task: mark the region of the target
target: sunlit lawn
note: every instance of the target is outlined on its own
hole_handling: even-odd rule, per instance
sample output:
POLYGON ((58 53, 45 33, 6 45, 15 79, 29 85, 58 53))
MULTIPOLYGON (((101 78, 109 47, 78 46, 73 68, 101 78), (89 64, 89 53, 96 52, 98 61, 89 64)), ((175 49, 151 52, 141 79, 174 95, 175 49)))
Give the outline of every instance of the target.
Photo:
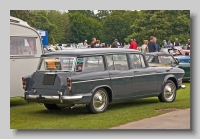
POLYGON ((190 108, 190 83, 188 82, 183 84, 185 84, 187 88, 182 90, 177 91, 177 95, 176 100, 172 103, 162 103, 158 101, 157 97, 128 101, 121 102, 115 103, 111 103, 108 108, 104 113, 96 114, 89 114, 86 109, 84 105, 80 105, 76 106, 71 110, 67 108, 60 111, 50 111, 45 108, 42 104, 32 103, 27 103, 21 98, 10 98, 10 128, 13 129, 106 129, 123 124, 130 122, 135 121, 146 118, 156 116, 162 114, 155 111, 156 110, 170 108, 176 108, 181 109, 190 108))

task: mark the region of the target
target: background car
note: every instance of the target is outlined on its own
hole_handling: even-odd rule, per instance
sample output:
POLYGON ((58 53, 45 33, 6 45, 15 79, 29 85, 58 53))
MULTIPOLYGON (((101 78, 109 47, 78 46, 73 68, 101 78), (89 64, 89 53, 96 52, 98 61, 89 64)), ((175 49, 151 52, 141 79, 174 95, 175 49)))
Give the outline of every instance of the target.
POLYGON ((177 61, 171 54, 167 54, 160 52, 154 52, 152 53, 146 53, 145 56, 146 59, 149 64, 149 66, 156 67, 175 67, 183 69, 185 72, 183 79, 185 81, 190 80, 190 63, 186 63, 177 61))
POLYGON ((174 56, 174 59, 175 57, 178 61, 179 59, 179 62, 190 63, 190 55, 184 55, 180 52, 184 50, 180 50, 171 48, 163 48, 159 51, 165 53, 166 54, 170 54, 174 56))

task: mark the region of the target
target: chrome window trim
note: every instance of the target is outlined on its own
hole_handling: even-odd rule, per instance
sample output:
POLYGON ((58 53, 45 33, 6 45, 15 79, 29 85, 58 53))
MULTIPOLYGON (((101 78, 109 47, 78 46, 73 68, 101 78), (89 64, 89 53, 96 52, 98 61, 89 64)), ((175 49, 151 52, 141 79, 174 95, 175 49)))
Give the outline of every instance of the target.
MULTIPOLYGON (((87 82, 97 81, 104 80, 113 79, 126 78, 133 77, 146 76, 160 74, 166 74, 169 72, 164 72, 162 73, 158 73, 144 74, 138 75, 124 76, 118 77, 106 78, 91 80, 79 81, 73 82, 72 80, 72 84, 80 83, 87 82)), ((181 73, 179 72, 172 72, 175 73, 181 73)), ((181 74, 183 74, 182 72, 181 74)))
POLYGON ((60 59, 61 58, 73 58, 73 60, 72 69, 70 70, 38 70, 40 65, 42 64, 40 64, 41 60, 41 59, 46 58, 57 58, 55 57, 41 57, 38 64, 36 72, 37 71, 38 72, 42 71, 40 72, 44 71, 49 72, 51 71, 52 72, 56 71, 54 72, 65 71, 74 71, 75 61, 76 57, 56 57, 60 59))

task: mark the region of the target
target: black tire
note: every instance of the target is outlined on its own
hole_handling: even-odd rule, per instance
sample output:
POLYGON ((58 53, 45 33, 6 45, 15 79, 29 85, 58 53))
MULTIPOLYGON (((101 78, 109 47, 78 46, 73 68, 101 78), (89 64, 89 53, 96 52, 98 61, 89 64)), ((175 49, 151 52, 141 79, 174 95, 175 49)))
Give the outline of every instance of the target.
POLYGON ((55 104, 45 104, 44 102, 44 106, 49 110, 59 110, 62 109, 55 104))
POLYGON ((96 90, 92 96, 90 103, 86 105, 87 110, 91 113, 95 114, 104 112, 107 109, 108 105, 108 95, 105 89, 101 88, 100 88, 96 90))
POLYGON ((169 80, 168 79, 164 85, 163 89, 161 93, 158 97, 159 101, 162 102, 173 102, 175 100, 176 96, 176 89, 177 91, 175 83, 173 81, 169 80))

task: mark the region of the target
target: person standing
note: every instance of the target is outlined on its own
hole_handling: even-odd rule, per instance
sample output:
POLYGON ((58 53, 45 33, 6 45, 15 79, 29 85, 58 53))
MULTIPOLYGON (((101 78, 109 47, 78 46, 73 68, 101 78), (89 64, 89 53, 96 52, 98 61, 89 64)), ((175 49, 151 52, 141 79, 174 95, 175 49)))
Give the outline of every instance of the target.
POLYGON ((188 39, 187 49, 190 50, 190 39, 188 39))
POLYGON ((121 46, 119 42, 117 42, 118 48, 122 47, 121 46))
POLYGON ((134 40, 133 38, 134 43, 135 41, 136 47, 138 50, 138 45, 135 38, 134 40))
POLYGON ((157 42, 157 38, 155 37, 154 36, 154 41, 156 44, 156 48, 159 53, 160 50, 160 46, 157 42))
POLYGON ((168 48, 172 48, 172 44, 170 40, 168 40, 167 47, 168 48))
POLYGON ((150 50, 148 50, 148 46, 147 43, 148 45, 148 40, 144 40, 143 43, 144 43, 141 47, 141 51, 144 55, 145 54, 150 50))
POLYGON ((152 36, 151 35, 150 40, 148 43, 148 48, 149 52, 157 52, 155 40, 155 38, 156 37, 152 36))
POLYGON ((94 48, 96 43, 96 38, 92 38, 92 41, 90 45, 91 48, 94 48))
POLYGON ((163 40, 164 46, 164 48, 167 48, 167 44, 166 40, 163 40))
POLYGON ((137 50, 137 46, 136 42, 132 39, 130 40, 133 42, 130 43, 130 47, 128 48, 132 49, 137 50))
POLYGON ((115 39, 111 46, 111 48, 118 48, 118 41, 119 40, 115 39))
POLYGON ((100 45, 100 40, 97 40, 95 46, 93 47, 98 48, 102 48, 101 43, 100 45))
POLYGON ((180 44, 178 40, 178 38, 176 38, 174 44, 174 46, 180 46, 180 44))
POLYGON ((84 47, 87 48, 88 48, 87 40, 86 39, 83 43, 84 47))

